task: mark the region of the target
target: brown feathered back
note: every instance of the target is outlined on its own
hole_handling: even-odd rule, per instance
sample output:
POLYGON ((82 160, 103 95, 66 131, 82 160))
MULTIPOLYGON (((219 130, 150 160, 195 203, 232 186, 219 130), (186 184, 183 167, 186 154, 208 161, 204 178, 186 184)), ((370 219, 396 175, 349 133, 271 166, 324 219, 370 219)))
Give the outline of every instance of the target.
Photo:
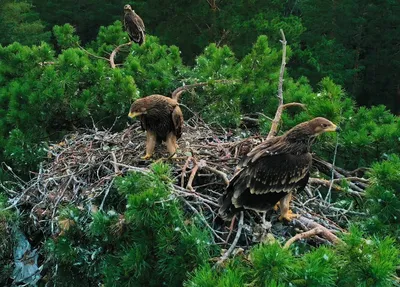
POLYGON ((140 45, 142 45, 145 41, 145 26, 143 20, 136 14, 134 10, 132 10, 131 6, 127 4, 127 5, 124 6, 124 25, 127 32, 129 36, 130 40, 140 45))
POLYGON ((164 140, 169 132, 173 131, 177 139, 181 138, 183 122, 183 116, 180 108, 176 100, 160 95, 152 95, 136 100, 131 106, 130 113, 141 113, 141 124, 143 129, 153 131, 155 132, 159 140, 164 140))
POLYGON ((238 166, 238 171, 232 179, 225 192, 219 200, 221 206, 219 212, 222 218, 227 219, 231 218, 237 211, 244 209, 251 209, 261 211, 265 211, 273 207, 277 202, 291 191, 296 190, 304 189, 308 181, 312 158, 310 152, 310 148, 316 136, 325 131, 331 131, 336 130, 336 126, 329 121, 323 118, 316 118, 310 121, 299 124, 281 136, 279 136, 269 139, 257 146, 244 157, 238 166))

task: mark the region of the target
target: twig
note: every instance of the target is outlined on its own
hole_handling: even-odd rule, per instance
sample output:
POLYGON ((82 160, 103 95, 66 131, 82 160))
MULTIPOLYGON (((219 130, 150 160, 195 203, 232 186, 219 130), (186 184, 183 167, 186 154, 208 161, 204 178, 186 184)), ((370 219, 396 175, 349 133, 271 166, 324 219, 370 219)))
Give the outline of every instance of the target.
POLYGON ((296 223, 300 223, 301 226, 304 226, 311 229, 316 228, 320 228, 322 231, 318 234, 320 234, 325 238, 331 242, 335 244, 341 242, 341 240, 329 230, 327 228, 320 224, 303 216, 301 216, 298 218, 293 220, 293 223, 296 224, 296 223))
POLYGON ((103 210, 103 207, 106 199, 113 184, 115 178, 113 178, 109 184, 108 188, 106 189, 105 194, 101 203, 99 207, 100 210, 103 210))
POLYGON ((180 96, 183 92, 196 87, 205 86, 209 85, 213 83, 231 83, 234 81, 228 80, 215 80, 211 82, 205 82, 197 83, 189 85, 185 85, 174 90, 171 95, 171 98, 176 100, 177 101, 178 101, 180 96))
MULTIPOLYGON (((334 168, 333 169, 332 167, 331 179, 329 187, 325 200, 325 202, 326 200, 329 204, 331 200, 331 192, 333 184, 334 176, 334 168)), ((334 167, 335 165, 336 158, 337 152, 339 142, 338 138, 340 137, 336 136, 336 142, 334 154, 333 159, 332 166, 334 167)))
POLYGON ((108 59, 104 57, 99 56, 91 53, 85 49, 77 43, 77 46, 86 53, 91 56, 95 58, 105 60, 109 62, 109 59, 108 59))
POLYGON ((215 231, 208 223, 207 221, 202 214, 188 202, 189 201, 184 200, 184 203, 188 205, 191 210, 196 214, 197 214, 203 223, 208 227, 215 237, 219 239, 222 242, 224 242, 224 239, 219 236, 215 231))
MULTIPOLYGON (((350 194, 355 195, 359 197, 364 197, 365 195, 365 193, 363 192, 355 191, 351 189, 344 190, 343 188, 335 184, 331 185, 332 182, 324 179, 314 178, 310 178, 308 183, 311 184, 316 184, 325 186, 329 188, 331 186, 331 189, 338 191, 346 192, 350 194)), ((339 181, 342 179, 336 179, 332 181, 335 182, 334 183, 339 181)))
POLYGON ((125 43, 118 46, 113 50, 110 56, 109 61, 112 69, 114 69, 116 66, 114 60, 115 62, 115 57, 116 55, 122 47, 130 45, 133 42, 127 42, 129 43, 125 43))
POLYGON ((317 227, 305 232, 297 234, 293 237, 288 240, 285 244, 283 248, 286 249, 288 249, 295 241, 311 237, 317 235, 318 235, 323 232, 321 228, 317 227))
POLYGON ((128 170, 144 173, 149 173, 150 171, 149 169, 141 168, 128 165, 120 163, 114 162, 115 161, 110 161, 110 163, 123 167, 130 169, 128 170))
POLYGON ((279 123, 281 119, 283 108, 282 110, 283 102, 283 83, 284 79, 283 79, 286 62, 286 46, 287 42, 285 36, 285 35, 282 29, 280 29, 280 30, 282 37, 281 44, 282 42, 282 59, 279 78, 278 91, 278 101, 279 99, 278 106, 274 119, 273 119, 270 131, 267 137, 267 139, 269 139, 275 136, 277 132, 279 123))
POLYGON ((301 103, 293 102, 291 103, 284 104, 281 106, 282 110, 284 110, 288 108, 293 107, 295 106, 300 107, 304 109, 306 109, 306 105, 301 103))
POLYGON ((117 174, 121 173, 120 172, 120 171, 117 164, 116 163, 117 161, 116 156, 114 151, 112 151, 111 154, 113 160, 114 172, 117 174))
POLYGON ((189 165, 190 161, 192 161, 192 156, 189 156, 185 162, 184 166, 182 167, 181 176, 181 186, 183 189, 184 185, 184 179, 186 175, 186 171, 189 165))
POLYGON ((192 159, 192 160, 194 164, 194 167, 193 167, 189 178, 188 181, 186 188, 187 189, 191 191, 194 191, 192 184, 196 174, 199 168, 199 164, 198 166, 197 162, 193 156, 192 159))
POLYGON ((222 264, 225 260, 229 258, 230 254, 232 253, 236 246, 241 235, 242 230, 244 221, 244 214, 242 210, 240 213, 240 217, 238 225, 238 229, 235 237, 230 247, 221 257, 214 267, 222 264))
POLYGON ((227 173, 225 173, 207 165, 205 166, 204 167, 204 168, 220 176, 223 180, 226 186, 230 185, 229 184, 229 180, 226 174, 227 173))

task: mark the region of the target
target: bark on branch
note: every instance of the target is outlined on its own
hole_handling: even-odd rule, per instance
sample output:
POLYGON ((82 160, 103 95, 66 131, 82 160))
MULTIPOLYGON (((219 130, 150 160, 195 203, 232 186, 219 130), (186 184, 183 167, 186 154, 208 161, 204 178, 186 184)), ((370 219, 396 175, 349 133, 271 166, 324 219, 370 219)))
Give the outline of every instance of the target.
POLYGON ((285 67, 286 65, 286 46, 287 42, 285 36, 285 35, 282 29, 280 29, 280 30, 282 37, 281 44, 282 42, 282 59, 279 78, 278 93, 278 99, 279 101, 275 116, 272 122, 272 125, 269 133, 267 137, 268 140, 276 135, 281 118, 283 110, 283 83, 284 79, 283 79, 285 67))
POLYGON ((110 55, 109 61, 112 69, 114 69, 116 67, 115 63, 115 59, 116 55, 120 50, 122 47, 127 46, 131 44, 131 42, 127 42, 129 43, 125 43, 118 46, 114 49, 110 55))
POLYGON ((233 83, 233 81, 229 80, 216 80, 211 83, 212 82, 202 82, 189 85, 185 85, 174 90, 171 95, 171 98, 176 100, 177 102, 179 99, 180 95, 184 92, 188 90, 196 87, 205 86, 209 85, 213 83, 233 83))
POLYGON ((321 235, 321 236, 334 244, 336 244, 342 241, 328 229, 320 224, 303 216, 300 216, 300 217, 294 220, 293 219, 293 223, 298 225, 301 227, 311 228, 307 231, 303 233, 297 234, 295 236, 288 240, 284 246, 284 248, 289 248, 291 244, 298 240, 305 238, 309 238, 309 237, 317 235, 321 235))

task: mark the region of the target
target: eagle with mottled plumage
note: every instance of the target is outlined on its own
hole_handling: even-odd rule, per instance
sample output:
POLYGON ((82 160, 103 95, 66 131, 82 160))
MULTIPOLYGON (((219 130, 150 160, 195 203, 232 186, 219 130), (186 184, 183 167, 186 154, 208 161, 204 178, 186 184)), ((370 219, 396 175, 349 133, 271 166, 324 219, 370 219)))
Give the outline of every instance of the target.
POLYGON ((131 7, 129 4, 128 4, 124 6, 124 25, 127 32, 129 36, 130 40, 140 45, 142 45, 145 41, 145 26, 143 21, 135 12, 131 7))
POLYGON ((307 184, 309 177, 312 163, 311 146, 317 136, 325 132, 339 131, 338 127, 327 119, 321 117, 317 117, 309 121, 298 124, 281 136, 277 136, 269 139, 257 146, 246 155, 241 161, 238 167, 238 171, 231 180, 223 195, 219 199, 220 208, 219 213, 223 219, 228 220, 236 213, 244 209, 248 209, 265 212, 276 206, 279 202, 281 211, 280 220, 285 219, 289 221, 297 216, 290 211, 289 207, 292 191, 299 191, 304 189, 307 184))
POLYGON ((173 99, 162 95, 152 95, 137 100, 132 104, 128 115, 131 119, 140 115, 141 126, 146 132, 146 154, 142 159, 148 159, 152 157, 157 142, 164 141, 170 154, 173 155, 176 153, 177 145, 176 141, 181 137, 183 124, 183 115, 178 103, 177 99, 173 99))

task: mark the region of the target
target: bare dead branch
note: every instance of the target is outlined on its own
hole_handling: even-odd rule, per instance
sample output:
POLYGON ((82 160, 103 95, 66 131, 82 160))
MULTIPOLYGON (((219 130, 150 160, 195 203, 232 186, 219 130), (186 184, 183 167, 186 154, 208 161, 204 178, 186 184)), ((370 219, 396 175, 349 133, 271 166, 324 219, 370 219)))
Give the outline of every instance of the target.
POLYGON ((115 61, 116 54, 119 52, 122 47, 130 45, 133 42, 127 42, 129 43, 125 43, 118 46, 114 49, 110 55, 109 60, 112 70, 113 69, 116 67, 114 60, 115 61))
MULTIPOLYGON (((199 82, 201 83, 197 83, 189 85, 185 85, 174 90, 171 95, 171 98, 176 100, 179 101, 179 98, 182 93, 190 89, 202 86, 206 86, 212 84, 210 83, 212 82, 199 82)), ((212 83, 232 83, 234 81, 228 80, 214 80, 212 83)))
POLYGON ((273 137, 277 134, 279 124, 282 116, 283 108, 283 89, 284 73, 286 62, 286 46, 287 42, 285 36, 285 35, 282 29, 280 29, 280 30, 282 37, 281 44, 282 42, 282 61, 280 71, 278 89, 278 101, 279 99, 278 106, 274 119, 273 119, 270 131, 267 137, 267 139, 269 139, 273 137))
POLYGON ((301 107, 302 109, 306 109, 306 105, 301 103, 293 102, 291 103, 283 104, 281 108, 283 109, 281 110, 284 110, 291 107, 301 107))
POLYGON ((192 157, 192 162, 194 163, 194 167, 193 167, 189 178, 188 181, 186 188, 187 189, 191 191, 194 191, 192 184, 193 184, 193 181, 199 168, 199 164, 198 166, 196 159, 192 157))
POLYGON ((295 241, 303 239, 312 237, 313 236, 321 234, 323 231, 321 228, 317 227, 305 232, 296 234, 296 235, 288 240, 285 244, 283 248, 286 249, 288 249, 295 241))
POLYGON ((205 166, 204 167, 204 168, 216 174, 222 178, 226 186, 230 185, 229 184, 229 180, 226 174, 227 173, 225 173, 214 168, 207 165, 205 166))
POLYGON ((109 62, 109 59, 108 59, 104 57, 99 56, 92 53, 91 53, 85 49, 77 43, 77 46, 86 53, 90 56, 91 56, 95 58, 104 60, 109 62))
POLYGON ((307 228, 310 229, 318 228, 320 231, 318 234, 320 235, 331 242, 335 244, 336 244, 342 241, 341 240, 329 230, 327 228, 320 224, 310 219, 303 216, 301 216, 298 218, 293 220, 293 224, 298 224, 307 228))
POLYGON ((238 225, 238 229, 234 240, 231 245, 229 249, 224 253, 216 264, 216 266, 220 265, 226 260, 227 260, 235 248, 238 242, 241 235, 244 222, 244 214, 242 210, 240 213, 240 217, 238 225))

